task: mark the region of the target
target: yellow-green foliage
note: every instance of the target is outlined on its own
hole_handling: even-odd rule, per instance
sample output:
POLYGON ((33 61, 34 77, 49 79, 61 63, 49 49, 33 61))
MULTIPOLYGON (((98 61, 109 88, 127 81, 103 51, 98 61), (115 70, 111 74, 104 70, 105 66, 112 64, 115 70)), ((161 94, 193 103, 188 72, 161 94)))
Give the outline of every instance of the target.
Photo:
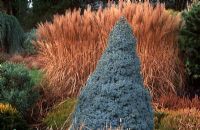
POLYGON ((19 112, 9 104, 7 103, 0 103, 0 130, 9 130, 16 129, 23 130, 27 129, 27 125, 25 121, 23 119, 19 112))
POLYGON ((70 126, 73 110, 74 112, 76 101, 78 100, 74 99, 68 99, 63 102, 57 105, 55 105, 56 107, 50 112, 48 114, 44 119, 43 121, 48 127, 52 127, 53 129, 68 128, 70 126))
POLYGON ((155 130, 200 130, 200 111, 195 109, 188 109, 172 110, 162 109, 160 110, 156 110, 154 119, 155 123, 155 130))
POLYGON ((16 109, 17 108, 14 108, 9 104, 4 103, 0 103, 0 113, 8 113, 13 114, 18 113, 16 109))

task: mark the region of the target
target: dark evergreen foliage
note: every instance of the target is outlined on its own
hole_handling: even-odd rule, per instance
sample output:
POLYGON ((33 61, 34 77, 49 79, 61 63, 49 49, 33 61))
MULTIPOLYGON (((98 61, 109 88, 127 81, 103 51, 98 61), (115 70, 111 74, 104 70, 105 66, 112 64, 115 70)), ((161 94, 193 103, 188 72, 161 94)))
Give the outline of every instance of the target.
POLYGON ((199 87, 200 81, 200 2, 197 2, 197 3, 193 5, 190 11, 186 12, 183 13, 183 18, 185 22, 185 23, 181 31, 180 38, 180 45, 182 52, 184 56, 183 57, 185 61, 185 65, 187 70, 187 74, 189 75, 189 85, 190 89, 195 89, 192 91, 197 91, 194 93, 196 93, 200 94, 200 85, 199 87), (195 88, 192 88, 193 87, 195 88))
POLYGON ((2 10, 6 12, 7 14, 16 16, 20 16, 26 12, 27 11, 30 0, 0 0, 0 11, 2 10))
POLYGON ((167 8, 169 8, 179 11, 183 10, 187 7, 187 3, 191 3, 193 1, 191 0, 159 0, 160 2, 164 2, 165 3, 167 8))
POLYGON ((11 54, 18 53, 22 53, 24 50, 22 46, 24 39, 24 34, 23 30, 20 25, 18 21, 14 16, 5 14, 0 12, 0 48, 3 48, 3 50, 11 54))
POLYGON ((136 41, 132 34, 131 28, 125 19, 121 18, 117 23, 111 33, 109 38, 108 47, 105 51, 100 60, 98 64, 96 69, 89 79, 79 98, 78 104, 76 108, 71 129, 75 130, 82 125, 86 126, 84 129, 90 128, 95 130, 105 128, 107 124, 107 126, 111 126, 113 129, 117 127, 121 126, 125 129, 129 128, 132 130, 153 130, 153 115, 150 98, 148 91, 144 88, 142 78, 140 74, 140 62, 135 50, 136 46, 136 41))

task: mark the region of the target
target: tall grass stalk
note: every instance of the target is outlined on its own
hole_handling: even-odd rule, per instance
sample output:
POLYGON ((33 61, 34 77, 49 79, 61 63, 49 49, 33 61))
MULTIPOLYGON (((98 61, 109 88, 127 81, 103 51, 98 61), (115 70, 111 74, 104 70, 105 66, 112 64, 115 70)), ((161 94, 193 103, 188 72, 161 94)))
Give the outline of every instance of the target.
POLYGON ((103 9, 101 8, 97 11, 91 11, 91 7, 87 7, 82 16, 80 10, 66 11, 66 15, 55 15, 52 23, 47 22, 39 25, 37 31, 38 39, 36 43, 39 52, 39 56, 45 64, 44 68, 46 80, 51 88, 54 96, 61 97, 72 97, 77 96, 87 80, 89 75, 93 72, 100 57, 106 46, 109 33, 117 20, 118 20, 120 16, 125 16, 131 25, 134 33, 137 39, 137 52, 141 61, 141 73, 144 79, 144 83, 154 97, 158 97, 161 95, 167 95, 169 92, 180 93, 184 86, 184 71, 183 64, 179 57, 179 50, 177 42, 178 31, 179 31, 181 20, 179 15, 173 16, 165 10, 165 8, 163 4, 152 5, 148 2, 141 3, 123 2, 122 1, 117 5, 109 3, 107 8, 103 9))

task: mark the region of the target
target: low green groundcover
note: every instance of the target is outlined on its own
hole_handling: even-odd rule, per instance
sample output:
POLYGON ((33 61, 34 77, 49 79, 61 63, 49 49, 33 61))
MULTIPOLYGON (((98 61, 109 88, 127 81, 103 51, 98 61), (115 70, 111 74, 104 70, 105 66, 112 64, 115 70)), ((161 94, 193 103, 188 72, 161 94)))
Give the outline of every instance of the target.
POLYGON ((75 99, 68 99, 56 105, 55 106, 52 111, 48 113, 48 115, 44 118, 43 122, 50 128, 52 127, 54 129, 64 128, 68 128, 70 125, 72 117, 72 114, 75 108, 75 105, 77 100, 75 99))
MULTIPOLYGON (((160 110, 155 110, 154 115, 154 129, 157 130, 177 130, 181 129, 182 130, 196 130, 200 129, 200 111, 196 109, 184 109, 174 110, 162 109, 158 109, 160 110)), ((54 129, 61 129, 61 128, 65 129, 69 127, 71 123, 72 115, 73 112, 77 101, 76 99, 68 99, 63 102, 57 105, 55 105, 56 107, 51 111, 49 113, 44 119, 43 122, 44 123, 50 128, 52 127, 54 129)))
POLYGON ((174 110, 160 109, 162 110, 157 110, 155 111, 154 122, 155 130, 200 130, 200 111, 196 109, 184 109, 174 110))

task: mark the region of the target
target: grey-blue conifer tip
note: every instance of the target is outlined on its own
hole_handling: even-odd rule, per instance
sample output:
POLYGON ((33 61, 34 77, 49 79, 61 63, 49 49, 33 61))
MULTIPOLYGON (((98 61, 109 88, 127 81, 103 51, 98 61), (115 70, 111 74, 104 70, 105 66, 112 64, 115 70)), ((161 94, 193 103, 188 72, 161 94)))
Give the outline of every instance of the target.
POLYGON ((92 130, 102 129, 106 129, 110 127, 115 128, 122 127, 122 129, 141 130, 153 130, 153 112, 151 104, 151 99, 148 91, 144 87, 142 78, 140 74, 140 62, 138 57, 136 53, 136 40, 134 36, 131 28, 124 17, 121 17, 114 27, 110 34, 108 42, 108 46, 99 61, 95 71, 88 80, 86 85, 82 91, 79 97, 78 103, 75 110, 71 127, 70 129, 73 130, 80 128, 80 126, 84 126, 83 130, 94 129, 92 130))

